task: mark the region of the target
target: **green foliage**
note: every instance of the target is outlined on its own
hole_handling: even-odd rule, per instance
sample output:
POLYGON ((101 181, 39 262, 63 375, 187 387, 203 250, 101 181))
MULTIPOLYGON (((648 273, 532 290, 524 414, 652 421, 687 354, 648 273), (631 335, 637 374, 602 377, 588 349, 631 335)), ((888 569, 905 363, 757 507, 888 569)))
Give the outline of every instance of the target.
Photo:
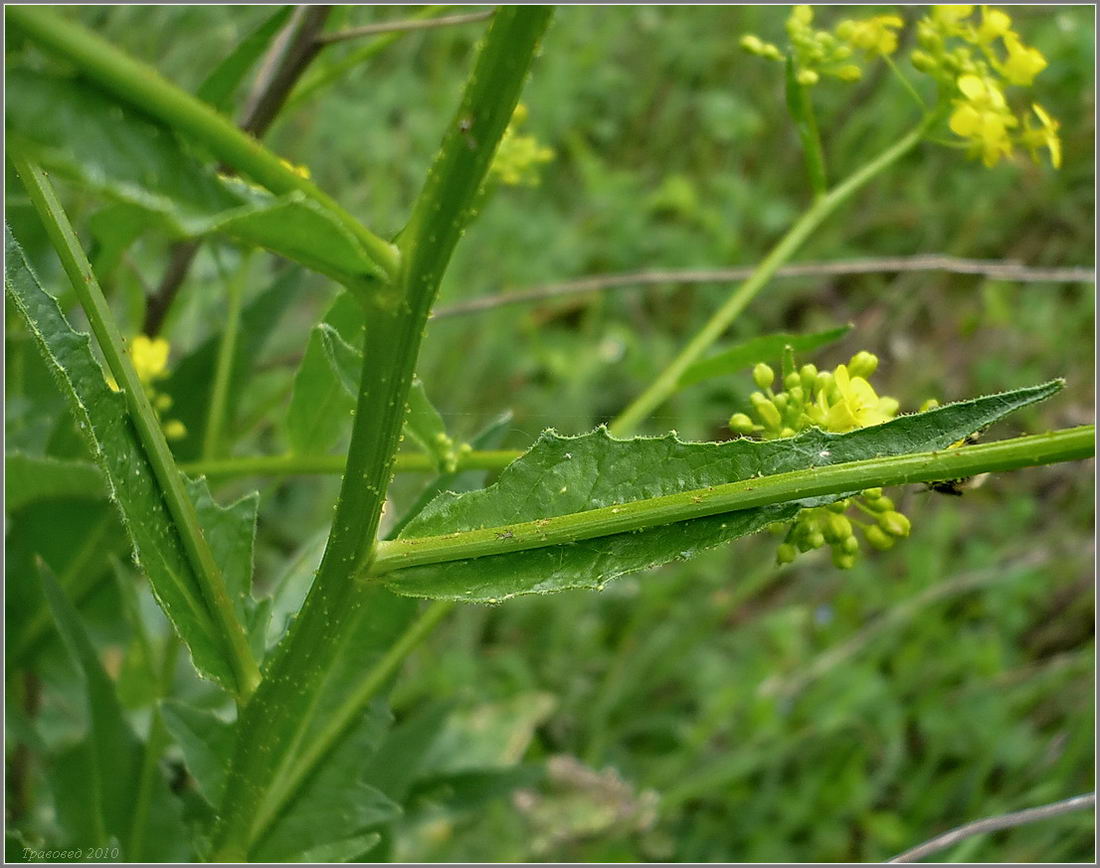
POLYGON ((304 264, 350 286, 363 289, 376 266, 355 237, 326 208, 296 192, 277 197, 242 182, 219 176, 212 167, 189 155, 170 130, 124 107, 95 88, 71 79, 18 69, 11 71, 14 98, 7 115, 12 145, 29 153, 45 165, 108 197, 143 209, 169 233, 183 238, 222 232, 250 244, 259 245, 304 264))
MULTIPOLYGON (((685 505, 701 502, 718 485, 801 470, 807 471, 850 462, 946 448, 1018 408, 1048 397, 1062 387, 1054 383, 944 407, 836 436, 814 428, 793 438, 769 441, 735 440, 722 444, 681 442, 674 436, 616 441, 603 430, 568 439, 546 432, 525 456, 510 465, 490 488, 459 495, 443 492, 403 529, 398 539, 410 544, 483 528, 495 528, 498 544, 513 540, 517 532, 509 528, 529 522, 550 526, 549 518, 607 508, 626 517, 645 508, 644 499, 681 495, 685 505)), ((545 545, 525 551, 397 570, 382 579, 397 593, 474 602, 494 602, 524 593, 545 593, 576 588, 600 589, 612 578, 686 557, 794 517, 799 511, 851 496, 855 490, 824 497, 794 498, 772 505, 675 522, 666 516, 655 528, 640 526, 628 533, 584 534, 561 545, 545 545)))
MULTIPOLYGON (((266 141, 222 137, 231 114, 293 10, 139 5, 9 15, 9 141, 48 169, 125 336, 135 333, 177 238, 205 239, 163 327, 173 349, 162 391, 189 432, 171 451, 215 480, 183 480, 265 680, 249 702, 232 708, 233 676, 122 396, 112 391, 20 180, 9 171, 7 214, 23 251, 9 245, 7 365, 8 854, 101 841, 137 858, 345 861, 878 861, 961 821, 1058 799, 1093 786, 1091 471, 1077 464, 995 476, 960 499, 899 487, 886 494, 913 522, 909 544, 870 554, 841 575, 816 550, 777 570, 769 520, 850 491, 797 495, 741 510, 527 548, 517 523, 568 520, 669 495, 694 509, 699 490, 787 470, 811 487, 846 457, 868 457, 884 472, 920 449, 943 448, 1015 408, 1001 447, 1029 450, 1047 433, 1091 419, 1092 287, 929 273, 761 280, 638 426, 664 436, 619 443, 596 432, 652 383, 731 296, 726 285, 656 285, 431 320, 430 306, 586 274, 759 262, 825 185, 823 149, 832 179, 858 173, 915 124, 920 111, 887 69, 851 85, 787 91, 797 130, 784 115, 781 68, 742 56, 739 34, 779 39, 787 12, 765 7, 561 8, 525 84, 521 58, 546 14, 501 7, 484 51, 485 22, 333 43, 319 52, 266 141), (934 396, 946 407, 838 437, 813 432, 764 444, 727 440, 729 414, 749 412, 753 363, 777 364, 789 344, 826 371, 865 346, 882 361, 875 387, 911 408, 934 396), (538 187, 479 192, 521 86, 531 132, 555 151, 538 187), (396 570, 394 554, 420 547, 438 555, 451 535, 488 534, 479 557, 396 570), (220 438, 204 451, 221 337, 236 331, 220 438), (254 256, 238 320, 226 307, 227 272, 256 245, 276 256, 254 256), (125 65, 73 32, 76 21, 163 73, 125 65), (1057 401, 1020 389, 1010 407, 996 392, 1065 375, 1057 401), (510 600, 505 606, 419 604, 409 594, 460 600, 510 600), (721 547, 732 517, 754 533, 721 547), (316 186, 275 156, 311 166, 316 186), (141 579, 116 563, 131 547, 141 579), (193 657, 172 665, 177 634, 193 657), (477 68, 457 111, 459 82, 477 68)), ((794 245, 807 260, 941 252, 1054 266, 1092 262, 1092 14, 1084 7, 1034 15, 1019 7, 1015 27, 1050 60, 1040 80, 1043 104, 1062 122, 1063 168, 1058 174, 1013 157, 990 171, 915 140, 794 245)), ((1074 861, 1092 854, 1092 818, 1081 814, 969 841, 941 855, 951 860, 1074 861)), ((335 7, 328 29, 448 13, 446 8, 335 7)), ((826 30, 847 13, 817 8, 826 30)))
POLYGON ((149 789, 142 788, 144 749, 125 720, 113 683, 104 671, 77 614, 47 566, 39 562, 39 571, 43 589, 59 632, 70 655, 82 673, 89 726, 87 737, 51 761, 50 779, 56 795, 59 820, 69 845, 94 848, 122 842, 124 851, 121 857, 128 861, 173 861, 187 856, 186 839, 178 807, 159 771, 154 771, 149 789), (144 823, 135 820, 145 812, 144 823))
POLYGON ((191 650, 197 669, 219 683, 233 685, 233 675, 224 656, 217 630, 200 591, 141 444, 131 426, 122 396, 112 392, 90 351, 88 336, 76 333, 63 316, 54 299, 44 292, 27 266, 20 248, 8 233, 6 287, 54 373, 59 386, 67 393, 79 426, 108 483, 110 495, 121 512, 134 547, 135 560, 144 568, 160 601, 191 650))

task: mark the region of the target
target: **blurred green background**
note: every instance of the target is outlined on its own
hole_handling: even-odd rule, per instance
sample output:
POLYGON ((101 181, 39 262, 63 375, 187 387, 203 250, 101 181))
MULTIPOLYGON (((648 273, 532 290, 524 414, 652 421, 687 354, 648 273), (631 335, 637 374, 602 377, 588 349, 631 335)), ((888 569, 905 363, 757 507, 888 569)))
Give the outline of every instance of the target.
MULTIPOLYGON (((439 783, 422 785, 395 838, 393 856, 409 861, 878 861, 966 820, 1031 806, 1093 789, 1094 767, 1093 462, 1006 473, 958 500, 913 488, 889 492, 913 521, 912 538, 841 573, 820 552, 776 570, 773 539, 763 535, 607 588, 457 610, 411 659, 392 696, 399 723, 448 715, 429 762, 439 783)), ((442 289, 441 304, 593 274, 663 268, 708 268, 756 263, 810 200, 797 138, 785 112, 781 67, 742 53, 737 40, 748 31, 779 42, 788 7, 561 7, 525 92, 528 131, 557 152, 536 187, 497 189, 459 248, 442 289)), ((944 401, 1066 377, 1066 391, 989 432, 995 438, 1086 423, 1093 418, 1094 285, 1012 282, 944 273, 774 280, 738 320, 728 338, 856 324, 843 342, 802 360, 829 367, 866 348, 882 359, 874 384, 912 411, 930 395, 944 401)), ((1020 33, 1050 60, 1032 92, 1061 123, 1065 163, 1059 172, 1021 158, 987 170, 958 151, 925 143, 858 194, 796 254, 803 261, 940 253, 1056 267, 1094 264, 1094 9, 1083 5, 1011 8, 1020 33)), ((524 448, 546 427, 577 434, 611 418, 658 373, 729 292, 732 286, 679 284, 608 292, 433 321, 418 370, 454 435, 468 439, 504 409, 514 413, 503 447, 524 448)), ((412 34, 284 113, 266 140, 279 154, 310 167, 317 182, 382 235, 399 230, 459 94, 482 23, 412 34)), ((246 6, 81 7, 71 13, 189 90, 270 11, 246 6)), ((281 453, 290 381, 310 332, 336 288, 311 275, 268 341, 234 421, 234 455, 281 453)), ((832 179, 843 177, 903 134, 918 118, 909 97, 883 68, 855 84, 825 83, 813 91, 832 179)), ((308 564, 332 510, 336 479, 305 477, 223 483, 226 496, 261 488, 256 583, 269 588, 296 553, 308 564)), ((1091 861, 1093 818, 1083 813, 969 841, 941 855, 953 861, 1091 861)), ((231 246, 205 246, 165 328, 177 359, 221 325, 223 265, 237 259, 231 246)), ((747 373, 682 390, 649 420, 648 429, 699 439, 727 438, 725 421, 753 387, 747 373)), ((132 334, 165 263, 166 238, 142 235, 108 284, 119 318, 132 334)), ((108 582, 85 604, 106 649, 119 655, 129 642, 108 582)), ((18 192, 7 207, 43 278, 58 273, 18 192)), ((407 17, 412 7, 340 7, 329 27, 407 17)), ((103 202, 63 188, 84 238, 103 202)), ((40 652, 45 685, 64 691, 66 660, 54 646, 40 652)), ((405 475, 393 487, 394 512, 411 503, 424 479, 405 475)), ((356 41, 327 49, 314 66, 321 69, 360 47, 356 41)), ((820 7, 826 26, 847 10, 820 7)), ((924 8, 900 8, 911 22, 924 8)))

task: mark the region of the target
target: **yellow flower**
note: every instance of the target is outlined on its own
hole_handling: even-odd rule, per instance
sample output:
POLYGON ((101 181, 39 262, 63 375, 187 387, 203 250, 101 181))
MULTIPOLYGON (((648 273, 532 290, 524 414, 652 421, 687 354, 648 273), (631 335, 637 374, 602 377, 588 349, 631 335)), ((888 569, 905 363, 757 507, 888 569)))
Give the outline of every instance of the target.
POLYGON ((1027 86, 1032 83, 1036 75, 1047 66, 1047 61, 1039 50, 1031 47, 1025 46, 1015 34, 1009 33, 1004 36, 1004 42, 1007 53, 1007 58, 1004 63, 1000 65, 1000 71, 1011 84, 1027 86))
POLYGON ((526 106, 521 103, 517 105, 512 118, 502 137, 489 171, 498 177, 502 184, 511 186, 536 184, 538 180, 537 166, 555 159, 555 152, 551 148, 540 145, 534 136, 524 136, 516 134, 516 127, 523 123, 527 116, 526 106))
POLYGON ((823 392, 819 393, 817 405, 809 411, 810 418, 827 430, 839 433, 888 421, 896 415, 899 406, 896 399, 878 396, 868 381, 862 377, 851 377, 846 365, 837 365, 833 375, 835 391, 831 400, 823 392))
POLYGON ((900 17, 893 15, 880 15, 861 21, 846 21, 837 26, 837 35, 849 42, 869 55, 890 55, 896 50, 898 42, 895 30, 902 27, 904 22, 900 17))
POLYGON ((1062 161, 1061 142, 1057 132, 1060 126, 1039 104, 1033 104, 1032 108, 1039 119, 1042 126, 1038 129, 1032 129, 1025 117, 1025 130, 1021 137, 1022 142, 1030 151, 1033 159, 1038 163, 1037 148, 1046 147, 1049 151, 1053 168, 1059 169, 1062 161))
POLYGON ((169 351, 169 344, 164 338, 155 338, 151 339, 144 335, 138 335, 133 339, 130 349, 131 358, 138 377, 143 383, 148 384, 164 376, 166 371, 169 351))
POLYGON ((185 425, 179 420, 172 419, 163 423, 162 428, 165 438, 169 440, 176 440, 183 439, 188 434, 185 425))
POLYGON ((1011 32, 1012 19, 1009 15, 999 10, 986 6, 982 6, 982 21, 977 33, 978 42, 991 42, 999 37, 1003 37, 1011 32))
POLYGON ((931 12, 931 17, 934 22, 946 28, 958 27, 964 19, 969 17, 973 11, 973 5, 933 5, 931 12))
POLYGON ((988 167, 995 166, 1002 157, 1010 156, 1012 152, 1012 142, 1007 130, 1018 125, 1015 117, 1008 111, 1003 93, 994 81, 973 75, 959 76, 957 86, 967 99, 956 102, 956 108, 949 120, 949 128, 956 134, 971 141, 972 153, 981 155, 984 165, 988 167))

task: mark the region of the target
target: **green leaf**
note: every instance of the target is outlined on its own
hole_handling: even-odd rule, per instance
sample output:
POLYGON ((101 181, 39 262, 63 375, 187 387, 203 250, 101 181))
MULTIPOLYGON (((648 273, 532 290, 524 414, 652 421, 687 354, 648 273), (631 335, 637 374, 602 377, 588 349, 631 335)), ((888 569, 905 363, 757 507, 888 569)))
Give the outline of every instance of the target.
POLYGON ((260 661, 263 656, 270 604, 253 598, 251 591, 253 568, 253 553, 259 498, 255 491, 227 507, 220 506, 213 499, 205 479, 195 480, 187 479, 187 491, 195 506, 197 514, 212 552, 222 571, 224 581, 238 618, 245 627, 254 656, 260 661))
POLYGON ((85 461, 58 459, 47 456, 34 456, 19 452, 9 452, 5 458, 5 507, 10 513, 33 501, 65 497, 99 500, 106 498, 106 489, 103 483, 103 478, 96 466, 85 461))
POLYGON ((340 859, 350 859, 360 852, 359 838, 374 827, 389 822, 400 814, 400 808, 380 791, 363 780, 364 762, 375 752, 389 723, 389 716, 381 703, 375 703, 362 717, 360 721, 304 785, 296 798, 257 848, 252 858, 258 861, 308 861, 307 855, 318 848, 339 846, 340 859))
MULTIPOLYGON (((173 453, 182 461, 199 459, 207 423, 209 403, 211 399, 218 351, 222 332, 220 328, 175 365, 169 377, 159 385, 159 390, 173 398, 170 415, 184 424, 188 433, 184 439, 173 444, 173 453)), ((231 411, 240 404, 240 398, 266 342, 298 289, 303 272, 297 268, 291 268, 283 273, 246 305, 241 316, 241 324, 234 350, 226 405, 231 411)), ((226 422, 233 422, 231 414, 226 422)))
MULTIPOLYGON (((1057 382, 953 404, 841 435, 811 429, 789 439, 762 441, 740 439, 722 443, 683 443, 674 436, 614 440, 603 429, 573 438, 545 432, 528 453, 505 469, 493 487, 460 495, 443 492, 397 538, 416 549, 416 540, 577 514, 602 507, 630 513, 642 507, 643 500, 671 495, 703 495, 707 488, 757 477, 820 468, 850 462, 946 448, 1024 406, 1045 399, 1062 387, 1057 382)), ((674 561, 793 517, 801 509, 844 498, 849 492, 800 499, 591 538, 507 553, 401 569, 378 578, 397 593, 430 598, 490 602, 521 594, 553 592, 575 588, 597 589, 615 577, 674 561)), ((509 530, 497 535, 506 542, 509 530)))
POLYGON ((95 243, 90 255, 95 273, 102 283, 108 282, 121 261, 125 252, 139 235, 149 226, 148 213, 143 209, 126 203, 114 202, 100 209, 88 217, 88 226, 95 243))
POLYGON ((282 6, 269 16, 251 33, 246 37, 216 66, 199 87, 196 95, 224 114, 231 108, 233 95, 251 67, 259 58, 293 11, 293 6, 282 6))
POLYGON ((187 838, 177 804, 161 775, 155 775, 152 793, 142 794, 138 785, 145 751, 126 722, 111 681, 104 670, 76 612, 47 566, 39 561, 39 572, 48 604, 65 645, 83 675, 90 728, 87 738, 67 751, 53 764, 51 778, 56 794, 59 819, 69 830, 72 843, 84 846, 106 846, 111 838, 128 843, 133 835, 133 815, 139 799, 148 800, 147 826, 142 837, 147 846, 155 843, 156 851, 122 853, 124 861, 160 860, 171 861, 187 857, 187 838))
POLYGON ((106 480, 110 496, 117 505, 134 548, 134 556, 147 575, 156 598, 189 648, 197 670, 233 692, 237 680, 223 653, 221 633, 203 599, 199 585, 163 498, 162 493, 131 420, 123 396, 107 387, 103 372, 92 354, 88 335, 76 333, 65 319, 55 300, 41 288, 9 231, 7 237, 5 287, 31 331, 38 346, 77 417, 78 424, 106 480))
POLYGON ((405 422, 405 430, 421 447, 425 453, 434 458, 438 469, 451 470, 456 466, 457 458, 453 441, 448 435, 442 418, 428 397, 422 381, 414 375, 408 397, 409 410, 405 422))
POLYGON ((10 144, 31 154, 44 165, 107 197, 145 209, 170 234, 188 238, 221 232, 288 257, 349 286, 363 287, 378 268, 348 228, 324 207, 297 190, 277 197, 239 181, 218 176, 213 167, 202 165, 182 147, 171 131, 83 82, 17 68, 9 72, 7 118, 10 144))
POLYGON ((712 378, 738 373, 758 362, 779 359, 788 345, 795 351, 807 351, 820 348, 843 338, 853 328, 849 325, 810 334, 778 333, 760 336, 732 346, 723 351, 696 362, 687 368, 678 380, 681 388, 712 378))
MULTIPOLYGON (((320 323, 312 330, 303 360, 296 374, 286 425, 292 451, 302 455, 318 454, 328 451, 348 430, 354 398, 338 375, 331 358, 338 354, 356 353, 350 344, 354 340, 361 342, 363 311, 351 295, 345 292, 337 297, 320 323)), ((359 375, 357 369, 349 374, 357 384, 359 375)))
POLYGON ((161 713, 166 727, 182 751, 186 767, 196 782, 201 793, 212 806, 217 806, 224 790, 227 769, 236 736, 234 723, 223 720, 211 711, 198 709, 176 700, 166 700, 161 705, 161 713))

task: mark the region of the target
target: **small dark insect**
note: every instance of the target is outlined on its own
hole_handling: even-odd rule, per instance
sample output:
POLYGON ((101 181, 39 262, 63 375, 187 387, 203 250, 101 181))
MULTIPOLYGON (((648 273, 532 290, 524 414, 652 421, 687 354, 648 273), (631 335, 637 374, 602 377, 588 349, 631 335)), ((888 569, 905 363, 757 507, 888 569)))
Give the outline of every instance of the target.
POLYGON ((509 540, 514 538, 514 534, 509 530, 505 530, 504 532, 500 532, 496 533, 497 539, 504 540, 509 540))
MULTIPOLYGON (((987 472, 975 476, 944 480, 939 480, 926 483, 926 490, 949 496, 962 497, 966 490, 978 489, 985 482, 989 475, 987 472)), ((953 447, 972 445, 979 441, 983 429, 966 437, 953 447)))

